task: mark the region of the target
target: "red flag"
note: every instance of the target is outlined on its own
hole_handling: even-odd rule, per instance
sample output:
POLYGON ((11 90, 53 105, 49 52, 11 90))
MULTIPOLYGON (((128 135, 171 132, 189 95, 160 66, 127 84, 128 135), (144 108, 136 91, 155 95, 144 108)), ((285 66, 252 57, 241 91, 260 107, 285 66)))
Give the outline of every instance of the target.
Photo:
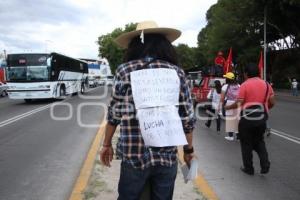
POLYGON ((231 47, 227 58, 227 59, 225 63, 225 66, 224 69, 225 67, 224 74, 228 73, 226 72, 231 72, 232 70, 232 48, 231 47))
POLYGON ((260 75, 260 76, 263 80, 263 74, 264 64, 263 57, 263 53, 261 50, 260 55, 260 57, 258 66, 260 75))

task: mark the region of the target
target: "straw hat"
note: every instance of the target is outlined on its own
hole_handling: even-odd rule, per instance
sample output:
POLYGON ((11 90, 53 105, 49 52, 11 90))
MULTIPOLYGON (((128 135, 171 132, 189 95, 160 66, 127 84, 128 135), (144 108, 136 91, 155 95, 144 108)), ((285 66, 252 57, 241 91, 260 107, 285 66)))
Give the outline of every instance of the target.
POLYGON ((135 31, 124 33, 119 36, 114 40, 119 46, 123 48, 127 48, 131 40, 135 37, 139 35, 141 35, 142 31, 146 34, 150 33, 155 34, 159 34, 163 35, 171 42, 175 41, 181 34, 181 33, 179 30, 171 28, 159 27, 158 26, 155 21, 145 21, 138 23, 135 31))

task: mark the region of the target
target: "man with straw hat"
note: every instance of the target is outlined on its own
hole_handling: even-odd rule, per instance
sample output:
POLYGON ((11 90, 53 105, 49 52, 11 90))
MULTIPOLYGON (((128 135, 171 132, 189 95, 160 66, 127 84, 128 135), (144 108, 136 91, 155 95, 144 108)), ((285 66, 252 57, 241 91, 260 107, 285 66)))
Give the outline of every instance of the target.
POLYGON ((112 98, 108 108, 108 112, 105 136, 100 154, 101 161, 105 165, 109 167, 113 157, 113 148, 111 144, 112 138, 117 126, 120 125, 120 137, 118 147, 122 161, 121 166, 121 170, 118 188, 119 195, 118 199, 139 199, 146 183, 150 183, 150 199, 172 199, 175 180, 177 172, 177 146, 184 145, 184 160, 189 166, 194 156, 192 142, 192 134, 195 124, 192 102, 187 80, 183 71, 178 65, 177 56, 174 48, 171 43, 181 35, 181 31, 171 28, 167 28, 159 27, 154 21, 145 21, 137 24, 136 30, 122 34, 114 40, 121 47, 126 49, 124 60, 125 62, 117 68, 115 76, 115 83, 113 89, 112 98))

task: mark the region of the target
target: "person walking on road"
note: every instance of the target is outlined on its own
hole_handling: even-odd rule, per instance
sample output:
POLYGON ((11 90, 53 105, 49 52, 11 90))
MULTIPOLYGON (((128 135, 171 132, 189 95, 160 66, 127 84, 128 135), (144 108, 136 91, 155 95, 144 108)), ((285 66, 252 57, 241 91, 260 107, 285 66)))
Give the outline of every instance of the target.
POLYGON ((269 109, 273 107, 275 102, 274 97, 274 92, 271 86, 265 81, 259 78, 259 71, 258 67, 254 64, 248 64, 245 68, 244 74, 246 81, 241 85, 239 93, 237 102, 229 106, 224 107, 227 110, 238 107, 241 109, 241 117, 239 123, 239 128, 240 140, 243 163, 243 167, 240 169, 245 173, 249 175, 254 175, 254 170, 252 158, 252 150, 256 151, 258 155, 260 160, 261 174, 265 174, 269 172, 270 166, 270 162, 268 156, 268 154, 264 140, 264 135, 266 127, 266 121, 268 118, 268 113, 269 109))
POLYGON ((298 96, 298 83, 296 79, 294 78, 291 82, 290 80, 291 84, 292 96, 298 96))
POLYGON ((216 119, 217 131, 218 133, 220 130, 221 122, 221 118, 220 114, 221 114, 218 110, 220 101, 221 87, 222 89, 221 83, 219 80, 215 80, 214 83, 214 88, 212 88, 209 92, 207 96, 212 102, 211 103, 211 107, 212 108, 208 109, 208 119, 206 123, 205 124, 208 128, 210 127, 212 119, 216 119))
MULTIPOLYGON (((237 99, 238 94, 240 85, 236 82, 234 73, 230 72, 228 72, 222 77, 226 78, 226 84, 222 86, 222 90, 219 108, 220 110, 222 106, 234 104, 237 99)), ((225 132, 229 135, 224 137, 226 140, 233 141, 234 139, 234 134, 236 134, 236 139, 238 140, 239 139, 238 130, 238 124, 239 118, 237 109, 233 109, 222 113, 225 115, 225 132)))
POLYGON ((177 170, 177 146, 184 142, 184 160, 189 166, 194 156, 192 142, 192 134, 195 124, 195 120, 191 96, 187 80, 183 70, 178 65, 176 52, 171 43, 179 37, 181 32, 175 29, 158 27, 156 23, 152 21, 146 21, 137 24, 137 30, 122 34, 114 40, 120 46, 127 49, 125 54, 124 63, 117 67, 111 102, 108 108, 108 114, 104 140, 100 154, 101 162, 106 166, 110 166, 113 156, 112 138, 117 126, 120 125, 120 142, 118 146, 122 160, 121 165, 121 169, 118 187, 119 200, 132 200, 139 199, 146 183, 150 183, 150 199, 163 199, 168 200, 172 199, 177 170), (168 140, 156 139, 159 137, 170 139, 168 140), (175 139, 181 135, 183 139, 175 139), (179 123, 174 119, 178 116, 179 123), (154 74, 150 76, 145 76, 145 74, 154 74), (146 80, 140 79, 142 75, 146 80))

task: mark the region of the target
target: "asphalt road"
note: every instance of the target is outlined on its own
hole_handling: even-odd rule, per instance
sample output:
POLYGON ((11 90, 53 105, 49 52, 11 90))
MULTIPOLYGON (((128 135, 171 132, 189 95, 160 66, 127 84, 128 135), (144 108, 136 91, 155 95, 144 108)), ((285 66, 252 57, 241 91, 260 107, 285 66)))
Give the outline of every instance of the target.
POLYGON ((194 143, 197 154, 199 158, 199 170, 204 176, 221 200, 250 200, 254 199, 259 200, 293 200, 300 199, 300 175, 299 171, 300 167, 300 126, 299 121, 300 101, 295 101, 288 97, 277 98, 277 103, 270 115, 269 125, 272 129, 272 135, 265 139, 271 162, 271 169, 269 174, 265 175, 259 175, 259 161, 256 153, 254 153, 254 164, 256 172, 254 176, 249 176, 241 172, 239 169, 242 164, 240 149, 240 145, 238 141, 228 141, 224 139, 225 134, 223 130, 218 134, 214 125, 209 129, 204 126, 204 121, 198 120, 194 136, 194 143))
POLYGON ((104 110, 101 106, 107 104, 107 91, 103 86, 92 91, 88 92, 85 98, 90 97, 90 99, 84 99, 77 95, 63 101, 38 101, 28 104, 25 103, 21 100, 10 100, 7 98, 0 98, 0 200, 55 200, 68 199, 70 193, 84 161, 87 153, 101 122, 104 118, 104 110), (91 96, 104 96, 100 99, 96 99, 91 96))
POLYGON ((295 137, 300 138, 300 130, 299 132, 300 124, 299 118, 300 108, 300 98, 295 99, 294 97, 289 96, 279 97, 281 96, 277 97, 276 106, 271 110, 271 114, 269 122, 270 122, 270 127, 276 130, 277 131, 281 131, 295 137))

